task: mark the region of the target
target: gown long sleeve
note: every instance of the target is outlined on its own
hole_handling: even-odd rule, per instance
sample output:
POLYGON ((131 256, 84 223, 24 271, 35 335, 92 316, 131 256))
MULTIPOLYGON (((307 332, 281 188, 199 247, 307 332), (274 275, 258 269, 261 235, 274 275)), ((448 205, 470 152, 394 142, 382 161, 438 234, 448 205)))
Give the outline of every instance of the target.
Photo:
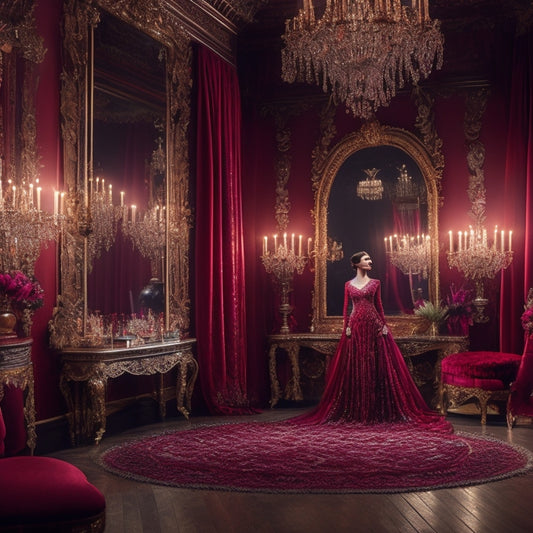
POLYGON ((429 409, 412 379, 404 359, 391 333, 384 329, 386 322, 380 294, 380 280, 371 279, 361 290, 350 282, 346 282, 343 316, 343 331, 335 354, 328 367, 325 390, 318 406, 310 412, 294 419, 298 423, 321 423, 344 422, 367 424, 406 422, 438 430, 451 431, 451 425, 440 415, 429 409), (345 334, 347 326, 351 330, 349 335, 345 334))

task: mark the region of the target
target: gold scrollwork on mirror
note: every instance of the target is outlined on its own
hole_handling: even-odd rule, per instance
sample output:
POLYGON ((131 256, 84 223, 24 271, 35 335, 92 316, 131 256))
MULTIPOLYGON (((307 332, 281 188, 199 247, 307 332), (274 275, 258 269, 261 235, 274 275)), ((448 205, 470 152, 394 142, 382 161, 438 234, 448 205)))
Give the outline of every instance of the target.
MULTIPOLYGON (((423 276, 419 273, 418 297, 436 302, 439 298, 438 231, 438 214, 441 171, 435 164, 427 149, 417 136, 405 130, 383 125, 375 121, 366 124, 358 131, 345 137, 322 158, 316 175, 314 212, 316 248, 312 330, 318 333, 336 333, 342 330, 343 283, 353 276, 350 261, 351 254, 364 249, 374 258, 374 276, 382 280, 382 293, 384 288, 384 281, 394 269, 389 262, 384 238, 395 230, 398 205, 398 183, 402 174, 405 178, 406 167, 419 192, 399 209, 414 209, 422 233, 428 240, 429 267, 423 276), (363 198, 361 190, 368 185, 368 180, 381 178, 382 171, 383 181, 377 181, 376 195, 363 198), (331 283, 335 275, 339 281, 331 283), (350 166, 352 160, 357 162, 350 166)), ((386 295, 382 295, 389 324, 397 335, 416 334, 417 318, 405 311, 386 308, 386 295)), ((400 280, 407 285, 405 308, 412 312, 414 299, 412 281, 400 280)), ((406 278, 403 272, 393 274, 406 278)))
MULTIPOLYGON (((155 268, 152 254, 152 273, 161 276, 164 287, 164 332, 187 336, 190 324, 189 273, 189 245, 192 216, 189 200, 189 160, 188 131, 190 120, 191 67, 192 55, 190 39, 183 34, 177 20, 162 8, 160 0, 64 0, 63 39, 64 60, 62 73, 61 106, 64 165, 65 212, 66 218, 60 246, 60 283, 56 309, 50 325, 52 345, 58 348, 86 344, 87 321, 90 313, 96 311, 91 306, 88 290, 88 281, 96 254, 91 239, 97 222, 91 218, 91 188, 95 182, 99 162, 94 158, 95 138, 99 131, 94 125, 96 114, 94 107, 99 100, 95 94, 95 34, 104 17, 113 17, 157 43, 164 66, 163 83, 163 114, 156 127, 159 135, 154 135, 154 157, 143 169, 144 181, 152 179, 155 171, 161 174, 157 187, 151 183, 145 186, 152 201, 156 195, 165 211, 162 235, 158 237, 164 249, 160 262, 155 268)), ((120 276, 124 269, 133 269, 138 265, 115 263, 107 274, 120 276)))

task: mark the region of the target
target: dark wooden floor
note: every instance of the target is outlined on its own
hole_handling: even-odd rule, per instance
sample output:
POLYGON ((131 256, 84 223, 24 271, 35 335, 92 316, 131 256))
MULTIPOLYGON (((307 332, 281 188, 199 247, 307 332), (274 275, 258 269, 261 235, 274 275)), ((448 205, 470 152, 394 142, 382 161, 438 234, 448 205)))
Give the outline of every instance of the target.
MULTIPOLYGON (((51 455, 75 464, 86 473, 90 481, 104 493, 107 501, 107 533, 156 533, 160 532, 199 533, 241 533, 390 532, 517 533, 533 531, 533 473, 496 482, 471 487, 420 492, 379 495, 371 494, 336 495, 296 495, 187 490, 129 481, 108 473, 96 464, 97 448, 93 446, 60 451, 51 455)), ((486 434, 526 447, 533 452, 533 426, 526 420, 509 432, 503 420, 496 417, 491 419, 483 432, 477 416, 449 415, 457 431, 486 434)), ((190 422, 179 418, 105 437, 101 446, 106 448, 130 438, 190 424, 203 423, 206 418, 192 418, 190 422)), ((302 411, 291 409, 274 409, 256 416, 263 420, 274 420, 291 416, 302 411)))

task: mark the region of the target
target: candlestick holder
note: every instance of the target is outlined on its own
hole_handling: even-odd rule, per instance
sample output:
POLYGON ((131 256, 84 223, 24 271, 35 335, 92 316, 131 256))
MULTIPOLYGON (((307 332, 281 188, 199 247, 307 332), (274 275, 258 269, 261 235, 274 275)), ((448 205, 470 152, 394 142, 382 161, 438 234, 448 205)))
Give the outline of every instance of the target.
POLYGON ((291 240, 291 246, 288 245, 286 233, 283 242, 277 245, 277 236, 274 236, 274 252, 269 251, 266 236, 263 246, 263 253, 261 259, 267 273, 272 274, 279 286, 280 290, 280 305, 279 310, 282 320, 280 331, 281 334, 288 334, 290 331, 288 321, 293 309, 289 302, 289 294, 292 290, 292 284, 294 273, 302 274, 309 257, 302 254, 301 241, 302 237, 300 235, 298 250, 295 250, 294 241, 294 234, 291 240))
POLYGON ((489 319, 485 314, 485 309, 489 300, 484 296, 484 281, 495 277, 497 273, 505 269, 511 264, 513 256, 512 245, 512 231, 508 232, 508 242, 506 248, 505 241, 505 231, 498 232, 496 227, 494 234, 494 241, 490 243, 487 234, 487 230, 480 225, 467 231, 458 232, 457 247, 454 241, 452 231, 449 232, 450 240, 450 249, 447 254, 449 266, 462 272, 465 278, 474 282, 476 289, 476 296, 473 302, 476 309, 472 320, 477 323, 486 323, 489 319))

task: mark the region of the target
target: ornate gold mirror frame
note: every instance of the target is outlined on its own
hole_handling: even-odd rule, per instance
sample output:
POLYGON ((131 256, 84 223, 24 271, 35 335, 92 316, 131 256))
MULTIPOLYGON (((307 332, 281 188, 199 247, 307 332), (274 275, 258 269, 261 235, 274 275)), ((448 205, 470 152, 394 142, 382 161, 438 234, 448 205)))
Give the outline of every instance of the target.
MULTIPOLYGON (((441 172, 435 165, 430 154, 422 142, 413 134, 405 130, 371 122, 366 124, 358 131, 345 137, 324 157, 315 174, 318 178, 315 189, 315 204, 314 208, 316 248, 312 330, 317 333, 339 333, 342 328, 342 316, 327 315, 327 263, 330 253, 328 241, 328 215, 330 190, 340 168, 349 156, 360 150, 373 147, 390 146, 403 150, 418 166, 425 181, 427 192, 427 231, 431 239, 430 258, 431 266, 428 276, 428 285, 429 299, 434 302, 439 301, 439 274, 438 213, 441 172)), ((386 317, 396 335, 412 334, 417 321, 415 316, 405 314, 386 317)))
POLYGON ((62 131, 64 151, 64 186, 66 194, 66 219, 60 246, 60 276, 56 310, 50 325, 52 345, 58 348, 82 345, 86 331, 88 311, 87 307, 88 237, 91 232, 91 221, 88 215, 88 184, 92 161, 90 134, 92 77, 91 60, 91 33, 98 23, 101 10, 105 10, 160 42, 166 49, 167 116, 166 121, 167 170, 166 181, 166 219, 165 296, 165 331, 179 331, 182 336, 187 336, 190 325, 189 268, 189 245, 192 216, 189 204, 189 190, 188 129, 190 120, 191 56, 190 39, 181 33, 179 21, 170 13, 164 10, 159 0, 64 0, 63 43, 64 59, 61 94, 62 131))

